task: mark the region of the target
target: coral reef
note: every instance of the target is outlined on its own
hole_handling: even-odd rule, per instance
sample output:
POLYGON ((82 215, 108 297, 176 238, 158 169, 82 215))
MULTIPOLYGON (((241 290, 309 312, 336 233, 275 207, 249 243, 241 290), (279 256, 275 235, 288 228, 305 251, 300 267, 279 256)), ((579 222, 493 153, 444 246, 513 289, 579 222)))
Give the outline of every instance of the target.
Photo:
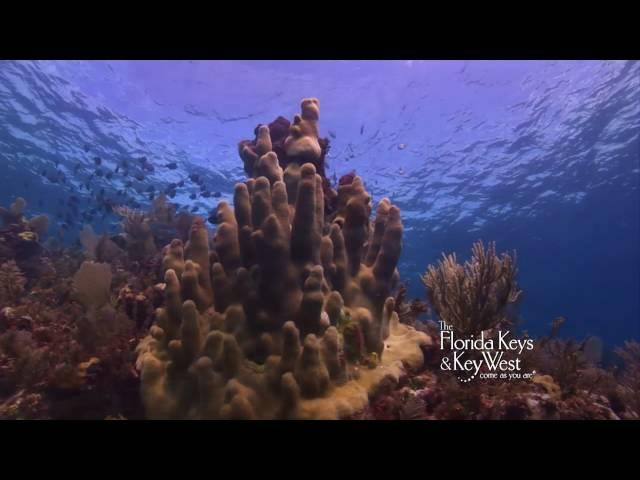
POLYGON ((300 167, 305 163, 313 164, 322 181, 322 187, 324 194, 324 208, 329 212, 334 209, 335 191, 331 189, 329 182, 326 176, 326 156, 329 150, 329 139, 319 137, 319 100, 315 98, 306 98, 301 101, 301 113, 295 115, 292 123, 282 116, 267 125, 258 125, 254 130, 255 140, 242 140, 238 146, 238 152, 244 164, 244 170, 250 178, 266 177, 272 182, 282 176, 282 172, 291 164, 295 164, 300 167))
POLYGON ((0 217, 2 219, 5 226, 14 225, 19 225, 23 227, 24 231, 32 232, 41 237, 45 234, 48 228, 48 217, 45 215, 39 215, 28 220, 24 216, 24 210, 26 209, 27 203, 24 198, 19 197, 7 208, 0 206, 0 217))
POLYGON ((244 164, 245 171, 249 177, 255 178, 266 174, 262 157, 272 152, 267 158, 276 158, 280 167, 284 169, 292 162, 299 164, 312 163, 321 177, 325 179, 325 159, 329 146, 329 140, 325 138, 320 138, 318 125, 319 117, 319 100, 315 98, 306 98, 301 101, 301 113, 294 116, 294 120, 290 123, 286 118, 280 116, 268 125, 258 125, 254 132, 256 136, 255 140, 244 140, 240 142, 238 148, 240 156, 244 164))
POLYGON ((3 220, 4 225, 0 230, 0 263, 8 261, 14 261, 28 280, 37 278, 42 272, 40 259, 43 249, 40 241, 48 229, 48 216, 40 215, 27 220, 24 215, 27 204, 23 197, 18 197, 9 208, 0 207, 0 216, 3 220))
MULTIPOLYGON (((0 207, 3 226, 0 230, 0 419, 138 419, 343 419, 425 420, 448 419, 640 419, 640 344, 631 340, 616 351, 621 363, 613 368, 603 361, 602 342, 593 336, 579 341, 558 337, 564 318, 557 317, 547 337, 535 339, 534 348, 518 353, 505 351, 504 361, 519 357, 530 376, 507 381, 476 378, 471 381, 439 367, 449 353, 440 348, 439 318, 463 335, 482 333, 490 339, 512 324, 511 308, 520 298, 514 257, 496 255, 495 244, 474 243, 472 259, 461 266, 451 254, 423 275, 428 300, 410 299, 396 269, 402 249, 403 228, 399 209, 384 197, 375 207, 362 179, 353 171, 341 177, 333 190, 324 172, 328 141, 319 136, 319 100, 308 97, 291 123, 283 117, 255 128, 255 140, 240 141, 239 152, 249 179, 236 185, 232 205, 221 201, 215 212, 213 237, 202 219, 180 212, 160 194, 147 212, 116 206, 124 233, 97 235, 89 224, 80 232, 80 244, 66 249, 61 242, 39 243, 47 226, 46 216, 25 219, 26 202, 20 197, 9 208, 0 207)), ((468 358, 480 358, 481 352, 471 352, 468 358)))
POLYGON ((400 322, 408 325, 415 326, 419 316, 429 311, 428 304, 425 302, 418 299, 414 299, 410 302, 406 302, 407 287, 406 283, 401 282, 394 300, 395 310, 399 317, 400 322))
POLYGON ((111 296, 111 287, 113 277, 110 264, 104 263, 98 263, 90 261, 84 261, 72 279, 72 295, 84 308, 84 312, 76 318, 77 334, 77 339, 87 352, 94 352, 99 345, 107 343, 110 339, 119 334, 121 330, 126 330, 132 328, 129 324, 129 317, 118 312, 113 303, 111 296))
MULTIPOLYGON (((551 336, 536 339, 535 348, 521 357, 527 371, 537 372, 531 377, 511 381, 478 379, 470 383, 462 382, 453 375, 437 368, 430 368, 430 363, 426 361, 425 369, 402 377, 395 389, 381 393, 373 398, 369 406, 349 418, 363 419, 405 420, 409 419, 432 420, 556 420, 595 420, 639 419, 638 388, 638 366, 640 362, 640 348, 636 342, 627 342, 624 348, 616 350, 625 363, 622 370, 600 368, 601 348, 600 340, 592 336, 582 341, 559 339, 557 334, 564 319, 556 319, 552 324, 551 336)), ((437 332, 424 330, 436 342, 437 332)))
MULTIPOLYGON (((370 226, 371 200, 358 176, 338 191, 339 216, 332 224, 326 223, 322 179, 313 163, 290 162, 283 172, 268 142, 265 127, 258 133, 267 146, 260 146, 258 162, 264 163, 264 175, 235 186, 234 209, 224 201, 218 205, 214 252, 209 251, 208 233, 203 221, 194 221, 187 245, 176 239, 167 247, 165 259, 166 305, 158 311, 150 336, 139 345, 143 400, 150 418, 341 418, 362 408, 380 385, 397 380, 406 367, 420 368, 423 359, 420 345, 430 342, 428 336, 398 322, 392 295, 398 283, 397 264, 401 250, 402 232, 399 210, 386 199, 381 200, 374 223, 370 226)), ((318 101, 303 101, 303 115, 295 120, 289 137, 283 144, 291 158, 306 160, 316 154, 318 101)))
POLYGON ((0 309, 16 302, 24 291, 26 280, 24 276, 16 264, 15 261, 11 260, 0 265, 0 309))
MULTIPOLYGON (((156 245, 165 245, 175 238, 185 241, 188 237, 188 233, 194 216, 184 212, 176 213, 176 206, 168 202, 165 194, 161 194, 153 200, 151 211, 147 212, 131 209, 125 206, 118 206, 113 209, 123 218, 122 225, 124 235, 120 242, 125 245, 130 260, 143 260, 156 253, 157 249, 156 245)), ((89 244, 95 243, 95 240, 89 240, 89 244)), ((121 240, 117 236, 114 240, 121 240)), ((87 237, 91 238, 90 232, 87 237)))
POLYGON ((129 208, 125 206, 114 207, 114 211, 122 217, 122 227, 125 234, 126 247, 129 257, 136 259, 142 259, 156 252, 156 247, 150 223, 149 217, 143 212, 129 208))
POLYGON ((110 415, 124 415, 128 418, 142 417, 138 396, 139 385, 137 372, 133 368, 133 352, 136 342, 136 332, 130 329, 121 331, 89 352, 81 342, 82 333, 79 321, 86 313, 83 304, 70 301, 73 294, 73 279, 64 276, 64 269, 50 273, 57 279, 51 285, 41 286, 43 282, 34 285, 22 298, 20 304, 0 309, 0 418, 31 419, 104 418, 110 415))
MULTIPOLYGON (((508 380, 483 379, 463 380, 438 366, 445 352, 431 348, 423 349, 425 356, 425 368, 419 372, 411 371, 401 377, 395 388, 379 392, 364 409, 348 417, 352 419, 413 420, 534 420, 585 419, 598 420, 639 419, 640 343, 628 342, 616 352, 624 362, 621 369, 601 367, 603 344, 596 336, 579 341, 559 338, 558 332, 567 319, 559 317, 552 322, 550 335, 534 340, 532 348, 516 354, 508 349, 501 358, 508 361, 519 356, 525 371, 533 374, 508 380)), ((490 339, 496 328, 504 326, 504 308, 522 293, 515 286, 515 268, 508 257, 497 259, 493 245, 485 253, 481 244, 475 244, 474 258, 463 267, 457 264, 454 257, 448 257, 437 267, 430 267, 425 283, 441 289, 437 302, 431 302, 439 316, 468 335, 484 330, 490 339), (471 323, 480 316, 474 316, 482 305, 490 314, 491 321, 477 321, 478 327, 457 321, 455 307, 470 314, 471 323), (474 297, 469 291, 471 285, 476 285, 480 293, 474 297), (501 272, 508 277, 500 282, 501 272), (474 304, 469 299, 484 299, 474 304), (447 287, 452 294, 444 295, 447 287), (455 313, 448 317, 450 309, 455 313)), ((440 329, 432 322, 416 322, 416 316, 422 313, 422 307, 411 310, 405 300, 406 290, 400 287, 396 297, 397 312, 404 313, 406 321, 432 338, 431 344, 439 344, 440 329)), ((466 358, 478 358, 472 350, 466 358)), ((520 339, 527 340, 529 335, 524 331, 520 339)))
POLYGON ((185 241, 188 239, 189 232, 193 218, 193 216, 185 212, 176 213, 176 206, 167 201, 166 194, 159 194, 153 201, 151 210, 149 214, 149 221, 156 244, 161 245, 165 245, 175 238, 185 241))
POLYGON ((109 301, 110 287, 112 279, 112 275, 110 265, 103 263, 97 263, 90 261, 85 261, 73 277, 73 286, 77 299, 81 303, 90 311, 94 312, 109 301))
POLYGON ((134 287, 129 284, 125 284, 120 290, 116 301, 117 306, 122 309, 129 319, 135 322, 137 328, 145 330, 150 327, 154 317, 155 309, 160 307, 164 300, 164 290, 167 286, 163 283, 159 283, 141 290, 134 287))
POLYGON ((107 234, 99 235, 95 233, 90 225, 85 225, 79 234, 79 241, 84 248, 86 257, 91 260, 95 260, 99 262, 112 262, 122 255, 122 250, 118 246, 107 234))
POLYGON ((626 341, 623 347, 616 349, 616 353, 624 361, 624 367, 621 374, 621 379, 623 384, 638 395, 640 391, 640 343, 636 341, 626 341))
POLYGON ((616 349, 616 354, 623 360, 623 367, 618 374, 617 382, 609 382, 609 399, 617 408, 622 418, 636 420, 640 419, 640 344, 636 341, 626 341, 624 346, 616 349))
MULTIPOLYGON (((533 351, 526 360, 537 365, 539 372, 563 386, 564 391, 570 393, 574 391, 582 371, 588 368, 589 364, 582 352, 584 344, 571 339, 566 340, 550 337, 544 337, 536 343, 533 351)), ((539 380, 544 383, 543 378, 539 380)))
MULTIPOLYGON (((219 227, 214 241, 216 261, 208 268, 209 254, 206 228, 196 222, 185 250, 179 241, 173 242, 165 258, 166 272, 166 307, 160 310, 151 336, 141 347, 142 386, 146 409, 153 418, 237 418, 310 417, 337 418, 366 402, 368 392, 385 376, 399 374, 402 359, 415 366, 421 363, 420 343, 427 340, 419 333, 399 324, 389 297, 398 253, 393 244, 401 228, 398 215, 393 216, 383 234, 386 238, 372 245, 384 244, 372 265, 350 263, 347 253, 362 258, 364 243, 346 242, 338 225, 331 227, 332 236, 321 236, 313 202, 318 181, 312 165, 306 164, 303 171, 294 217, 289 224, 286 189, 281 181, 271 187, 266 179, 258 179, 251 195, 243 183, 236 188, 236 217, 224 202, 219 208, 219 227), (341 360, 340 333, 336 326, 341 320, 345 353, 356 339, 362 343, 359 356, 341 360), (370 352, 382 356, 382 362, 375 370, 358 372, 359 366, 370 352), (314 241, 318 250, 323 242, 324 268, 319 253, 307 244, 314 241), (252 218, 253 211, 260 229, 242 222, 252 218), (340 383, 355 374, 360 378, 340 383), (266 216, 260 209, 277 212, 266 216), (271 197, 273 202, 264 202, 264 196, 271 197), (194 398, 193 387, 199 392, 194 398), (207 308, 213 302, 215 310, 207 308)), ((352 227, 354 219, 348 215, 346 225, 352 227)))
POLYGON ((469 384, 462 384, 455 378, 437 372, 424 371, 401 378, 397 388, 374 397, 368 407, 348 418, 355 419, 382 420, 565 420, 614 420, 622 418, 634 418, 635 412, 628 413, 628 417, 620 416, 615 403, 599 390, 582 389, 569 396, 564 397, 558 394, 559 387, 550 377, 514 382, 499 382, 481 381, 469 384))
POLYGON ((493 328, 508 321, 507 307, 517 302, 521 294, 516 283, 517 271, 514 258, 507 254, 497 257, 495 250, 495 244, 491 242, 486 250, 482 242, 476 242, 472 249, 472 258, 463 265, 457 263, 456 255, 443 255, 443 259, 436 266, 430 265, 422 280, 428 291, 428 300, 440 318, 459 332, 465 334, 476 334, 493 328))
POLYGON ((558 317, 552 322, 550 334, 535 341, 533 349, 522 356, 523 362, 534 368, 537 373, 531 380, 541 386, 555 399, 568 400, 591 395, 596 395, 605 398, 617 416, 624 417, 628 414, 624 412, 627 404, 631 403, 628 398, 620 401, 621 389, 613 371, 601 368, 602 352, 602 341, 596 337, 588 337, 580 342, 574 339, 563 339, 558 336, 560 328, 565 322, 564 317, 558 317))

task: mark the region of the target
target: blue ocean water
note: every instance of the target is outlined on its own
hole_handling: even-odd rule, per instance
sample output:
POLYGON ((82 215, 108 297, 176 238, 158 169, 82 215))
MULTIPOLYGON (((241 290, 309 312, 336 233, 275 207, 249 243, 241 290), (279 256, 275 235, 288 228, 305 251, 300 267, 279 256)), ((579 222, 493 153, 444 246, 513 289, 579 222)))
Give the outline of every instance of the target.
MULTIPOLYGON (((520 271, 522 328, 538 336, 546 333, 552 318, 561 315, 568 319, 562 331, 567 336, 597 335, 611 345, 640 335, 640 61, 1 61, 0 66, 0 204, 7 205, 19 194, 28 201, 28 214, 47 213, 52 219, 49 236, 74 242, 83 222, 70 223, 64 212, 68 197, 75 194, 88 209, 99 192, 115 204, 148 206, 150 191, 175 190, 174 203, 205 216, 221 199, 231 200, 233 184, 246 178, 235 146, 240 139, 251 138, 255 126, 281 115, 290 118, 298 112, 300 98, 317 96, 321 103, 320 133, 331 138, 327 176, 338 178, 354 169, 377 201, 385 195, 400 206, 406 231, 400 271, 412 297, 425 297, 419 275, 445 251, 466 260, 474 240, 496 241, 498 251, 516 250, 520 271), (193 173, 200 175, 213 196, 202 197, 197 186, 187 181, 183 187, 172 188, 193 173), (129 176, 110 175, 123 160, 131 164, 129 176), (152 172, 140 166, 143 156, 155 167, 152 172)), ((118 231, 118 217, 100 213, 90 221, 96 232, 118 231)))

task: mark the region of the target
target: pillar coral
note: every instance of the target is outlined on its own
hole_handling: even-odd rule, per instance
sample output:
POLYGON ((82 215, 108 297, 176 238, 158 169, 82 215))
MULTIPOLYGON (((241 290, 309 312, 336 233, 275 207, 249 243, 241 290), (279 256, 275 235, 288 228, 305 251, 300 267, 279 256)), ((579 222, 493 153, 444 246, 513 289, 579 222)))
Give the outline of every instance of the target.
POLYGON ((299 130, 283 140, 284 149, 304 162, 291 161, 284 169, 273 149, 266 127, 259 127, 256 166, 262 175, 235 186, 233 206, 221 201, 217 209, 217 230, 210 244, 205 223, 195 221, 187 245, 176 239, 167 247, 164 261, 166 288, 165 306, 157 311, 157 321, 138 347, 138 367, 142 372, 142 397, 149 418, 223 418, 227 419, 308 418, 336 419, 348 416, 367 406, 368 397, 389 380, 396 381, 405 368, 419 368, 423 361, 421 346, 431 342, 428 336, 398 322, 392 295, 398 284, 397 263, 401 252, 402 228, 399 209, 387 199, 380 200, 374 222, 370 222, 371 199, 359 177, 338 189, 338 214, 330 224, 325 216, 323 180, 310 158, 318 155, 317 141, 318 100, 303 100, 303 114, 292 123, 299 130))
POLYGON ((277 165, 283 169, 294 163, 300 166, 306 163, 312 163, 321 177, 325 199, 325 206, 327 211, 331 211, 335 193, 331 188, 325 172, 326 166, 326 158, 329 148, 329 139, 320 137, 318 125, 319 119, 319 100, 315 98, 306 98, 301 101, 301 112, 295 115, 292 123, 281 115, 268 125, 260 124, 254 130, 255 140, 242 140, 238 146, 239 154, 244 164, 245 171, 250 178, 257 178, 264 175, 271 178, 265 171, 265 166, 261 159, 266 153, 273 152, 266 160, 270 166, 275 159, 277 165))

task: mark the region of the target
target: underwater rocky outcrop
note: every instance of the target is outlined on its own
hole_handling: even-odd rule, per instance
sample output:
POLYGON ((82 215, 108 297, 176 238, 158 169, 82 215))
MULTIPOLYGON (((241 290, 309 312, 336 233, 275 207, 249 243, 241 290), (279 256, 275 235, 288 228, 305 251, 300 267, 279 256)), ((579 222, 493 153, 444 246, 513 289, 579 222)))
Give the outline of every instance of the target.
POLYGON ((264 126, 258 128, 256 141, 240 151, 246 166, 252 158, 251 170, 257 177, 235 186, 234 208, 222 201, 217 207, 217 227, 211 248, 204 221, 194 221, 187 244, 177 239, 167 246, 164 261, 166 287, 164 308, 159 309, 149 336, 140 343, 138 365, 142 373, 142 399, 149 418, 342 418, 365 407, 371 394, 383 385, 395 382, 406 368, 419 368, 423 361, 421 346, 430 342, 429 336, 399 322, 392 297, 398 285, 397 265, 402 245, 402 226, 399 209, 387 199, 380 200, 374 222, 370 221, 371 201, 359 176, 338 188, 335 219, 326 221, 323 179, 316 167, 323 155, 318 139, 319 101, 305 98, 302 103, 302 115, 296 117, 282 143, 287 160, 284 169, 264 126))

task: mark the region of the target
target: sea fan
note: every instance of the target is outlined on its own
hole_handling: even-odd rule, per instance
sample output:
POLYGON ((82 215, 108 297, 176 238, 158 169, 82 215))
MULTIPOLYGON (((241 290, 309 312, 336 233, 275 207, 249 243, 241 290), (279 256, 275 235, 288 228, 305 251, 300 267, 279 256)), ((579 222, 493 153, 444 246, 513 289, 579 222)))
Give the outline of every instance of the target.
POLYGON ((471 260, 462 265, 458 264, 455 254, 444 256, 437 266, 430 265, 422 280, 428 290, 428 299, 440 318, 459 332, 465 334, 475 334, 495 327, 506 319, 506 307, 518 301, 522 291, 516 286, 516 276, 517 272, 515 258, 507 254, 497 257, 494 243, 490 243, 486 250, 482 242, 476 242, 473 246, 471 260))
POLYGON ((73 277, 73 287, 77 300, 90 310, 96 310, 105 304, 109 299, 112 276, 111 269, 108 263, 96 263, 89 261, 85 261, 73 277))

